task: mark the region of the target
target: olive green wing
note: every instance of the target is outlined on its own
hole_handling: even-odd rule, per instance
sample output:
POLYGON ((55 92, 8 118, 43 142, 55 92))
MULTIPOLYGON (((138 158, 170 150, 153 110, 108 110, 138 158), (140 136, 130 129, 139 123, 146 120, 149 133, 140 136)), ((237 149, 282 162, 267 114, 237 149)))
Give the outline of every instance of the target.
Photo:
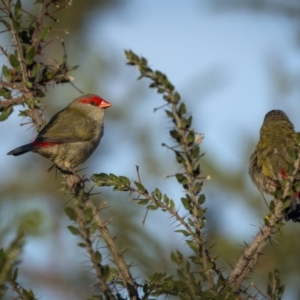
POLYGON ((68 107, 54 115, 47 125, 40 131, 36 140, 43 142, 53 142, 62 143, 75 142, 88 141, 92 139, 94 135, 95 127, 95 122, 91 118, 87 117, 85 113, 80 110, 75 108, 68 107))

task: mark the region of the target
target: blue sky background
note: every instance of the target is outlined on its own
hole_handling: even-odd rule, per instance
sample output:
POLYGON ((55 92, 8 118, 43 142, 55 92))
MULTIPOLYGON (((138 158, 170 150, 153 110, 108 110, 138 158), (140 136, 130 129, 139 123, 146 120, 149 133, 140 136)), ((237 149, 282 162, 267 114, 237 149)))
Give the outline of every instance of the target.
MULTIPOLYGON (((88 17, 89 21, 83 32, 86 43, 85 47, 96 54, 99 49, 105 58, 105 64, 114 66, 110 74, 98 74, 102 71, 95 70, 93 61, 82 54, 81 69, 74 73, 75 82, 81 89, 85 82, 85 92, 101 93, 103 97, 112 103, 113 107, 107 110, 105 135, 101 145, 94 155, 92 163, 87 163, 89 173, 98 172, 113 173, 135 178, 135 165, 139 165, 143 176, 143 159, 147 154, 140 154, 135 137, 112 117, 114 107, 121 107, 131 120, 131 130, 136 126, 143 128, 152 139, 151 150, 163 160, 168 162, 166 169, 162 165, 156 176, 157 181, 152 177, 148 184, 154 188, 159 181, 163 190, 179 201, 178 193, 182 192, 173 180, 164 179, 164 175, 176 172, 176 166, 168 167, 174 160, 160 144, 168 139, 168 124, 163 111, 152 113, 154 108, 162 104, 161 97, 152 90, 147 89, 145 82, 137 81, 138 72, 133 68, 125 65, 124 49, 129 49, 147 58, 151 67, 163 71, 177 88, 194 118, 194 128, 205 135, 202 151, 207 152, 206 156, 230 171, 238 170, 243 166, 246 175, 248 161, 245 161, 250 153, 249 140, 257 141, 264 116, 271 109, 283 109, 291 119, 298 130, 300 129, 299 110, 299 90, 291 94, 281 95, 277 93, 271 71, 273 67, 283 68, 294 74, 299 73, 300 66, 299 53, 299 46, 296 41, 295 23, 283 17, 261 13, 231 10, 225 11, 216 10, 206 1, 181 1, 167 0, 159 2, 131 0, 119 9, 110 11, 99 19, 97 10, 88 17), (86 83, 90 80, 96 82, 101 80, 101 89, 90 91, 86 83), (128 101, 130 93, 135 94, 135 88, 143 95, 143 99, 128 101)), ((205 184, 205 191, 213 191, 207 205, 222 205, 221 223, 224 232, 237 241, 250 239, 257 229, 249 224, 258 223, 259 218, 246 208, 247 194, 239 202, 235 193, 230 191, 214 192, 214 178, 205 184), (218 200, 218 194, 223 202, 226 197, 229 205, 225 205, 218 200)), ((16 113, 0 126, 0 169, 5 175, 3 180, 9 182, 29 161, 44 160, 33 154, 16 158, 5 156, 8 151, 31 140, 34 135, 33 130, 19 127, 20 121, 16 113)), ((47 251, 51 251, 51 240, 43 241, 33 239, 26 247, 25 256, 34 256, 41 266, 47 265, 47 251)), ((64 107, 71 99, 79 95, 72 88, 58 88, 58 91, 50 91, 56 100, 59 93, 66 100, 54 102, 48 109, 49 116, 64 107)), ((169 226, 170 221, 157 219, 157 215, 150 215, 145 229, 156 233, 160 231, 162 226, 169 226)), ((39 199, 30 199, 26 208, 38 207, 46 213, 53 208, 39 199)), ((76 47, 76 39, 71 39, 66 46, 71 57, 83 50, 76 47)), ((182 248, 184 242, 178 237, 171 236, 172 242, 182 248)), ((73 239, 65 231, 62 237, 72 244, 73 239)), ((77 252, 68 254, 70 262, 78 256, 77 252)), ((52 299, 52 292, 48 297, 41 290, 42 299, 52 299)), ((34 177, 28 175, 27 182, 34 181, 34 177)), ((255 190, 249 180, 249 192, 255 190)), ((290 292, 285 299, 295 299, 290 292)), ((55 178, 51 175, 49 181, 55 178)), ((62 226, 66 227, 67 221, 62 226)), ((56 267, 60 266, 59 260, 56 267)))

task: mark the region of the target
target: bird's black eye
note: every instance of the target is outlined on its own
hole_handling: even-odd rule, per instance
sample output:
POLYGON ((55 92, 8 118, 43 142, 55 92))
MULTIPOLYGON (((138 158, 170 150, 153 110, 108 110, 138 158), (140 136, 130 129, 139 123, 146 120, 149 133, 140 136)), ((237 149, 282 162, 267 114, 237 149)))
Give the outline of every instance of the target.
POLYGON ((94 106, 96 106, 96 102, 95 101, 91 101, 88 103, 94 106))

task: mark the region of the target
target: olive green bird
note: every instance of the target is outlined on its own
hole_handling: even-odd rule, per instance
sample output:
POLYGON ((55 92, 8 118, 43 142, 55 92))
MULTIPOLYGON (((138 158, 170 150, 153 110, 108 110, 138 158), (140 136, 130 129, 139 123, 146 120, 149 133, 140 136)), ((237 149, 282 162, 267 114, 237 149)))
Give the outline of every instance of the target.
MULTIPOLYGON (((265 194, 273 194, 280 183, 287 175, 288 166, 293 163, 293 153, 296 153, 298 148, 297 143, 297 134, 292 123, 284 112, 280 110, 271 110, 266 115, 260 131, 260 137, 257 145, 250 155, 249 166, 249 173, 253 182, 261 193, 265 194)), ((292 201, 284 216, 286 221, 291 219, 295 222, 300 222, 300 206, 299 195, 295 194, 292 198, 292 201)))

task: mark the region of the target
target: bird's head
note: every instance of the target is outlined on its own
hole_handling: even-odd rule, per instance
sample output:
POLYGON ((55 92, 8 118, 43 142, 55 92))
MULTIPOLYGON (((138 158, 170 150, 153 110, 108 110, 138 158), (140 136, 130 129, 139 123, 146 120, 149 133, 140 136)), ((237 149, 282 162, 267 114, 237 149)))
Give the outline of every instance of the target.
POLYGON ((87 94, 77 98, 70 103, 69 106, 70 107, 82 110, 86 113, 88 117, 98 120, 103 118, 104 112, 105 109, 110 107, 112 103, 110 103, 99 96, 92 94, 87 94))

